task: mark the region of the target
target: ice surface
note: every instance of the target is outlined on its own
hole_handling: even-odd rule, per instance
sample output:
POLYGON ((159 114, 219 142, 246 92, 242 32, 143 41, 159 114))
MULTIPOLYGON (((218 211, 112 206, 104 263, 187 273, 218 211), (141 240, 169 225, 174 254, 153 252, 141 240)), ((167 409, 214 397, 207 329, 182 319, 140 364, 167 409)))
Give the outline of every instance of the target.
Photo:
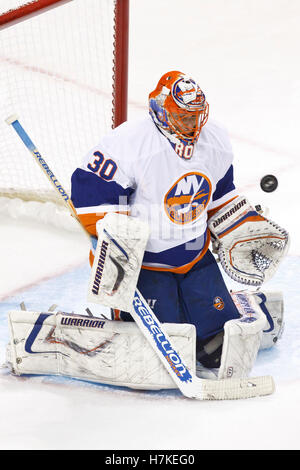
MULTIPOLYGON (((39 377, 15 378, 2 369, 0 377, 0 449, 282 449, 299 449, 300 349, 300 326, 298 309, 300 304, 300 237, 298 210, 300 165, 299 152, 300 64, 297 59, 300 34, 298 27, 300 8, 299 0, 254 0, 248 2, 237 0, 190 1, 186 3, 179 0, 131 0, 131 16, 129 88, 129 118, 135 118, 146 112, 147 97, 161 75, 168 70, 183 70, 198 78, 210 104, 210 116, 228 127, 235 153, 236 182, 241 193, 247 195, 251 202, 269 207, 270 217, 290 232, 292 241, 290 251, 274 278, 265 285, 266 290, 282 290, 284 294, 286 327, 282 340, 271 350, 260 352, 252 375, 273 374, 277 391, 272 396, 239 401, 199 402, 184 398, 178 391, 142 392, 64 379, 39 377), (275 193, 263 193, 259 186, 260 177, 270 173, 277 175, 279 186, 275 193)), ((24 301, 28 309, 46 309, 55 302, 62 310, 84 313, 86 306, 86 292, 89 273, 86 239, 79 233, 8 218, 0 214, 1 229, 0 234, 0 363, 4 361, 6 344, 8 339, 6 312, 19 307, 20 302, 24 301)), ((242 287, 226 279, 230 287, 242 287)))

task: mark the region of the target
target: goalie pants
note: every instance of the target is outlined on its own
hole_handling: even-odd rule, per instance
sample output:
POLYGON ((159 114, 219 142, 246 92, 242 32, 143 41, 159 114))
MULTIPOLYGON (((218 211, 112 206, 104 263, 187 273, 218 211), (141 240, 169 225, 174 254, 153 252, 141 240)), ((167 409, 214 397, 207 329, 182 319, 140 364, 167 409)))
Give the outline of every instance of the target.
MULTIPOLYGON (((186 274, 180 274, 163 271, 141 270, 137 286, 140 291, 160 321, 171 323, 189 323, 195 325, 197 336, 197 351, 202 349, 210 340, 223 330, 225 322, 240 317, 236 307, 226 286, 216 261, 211 252, 207 251, 204 257, 186 274)), ((132 319, 129 313, 113 310, 113 318, 117 320, 131 321, 132 319)))

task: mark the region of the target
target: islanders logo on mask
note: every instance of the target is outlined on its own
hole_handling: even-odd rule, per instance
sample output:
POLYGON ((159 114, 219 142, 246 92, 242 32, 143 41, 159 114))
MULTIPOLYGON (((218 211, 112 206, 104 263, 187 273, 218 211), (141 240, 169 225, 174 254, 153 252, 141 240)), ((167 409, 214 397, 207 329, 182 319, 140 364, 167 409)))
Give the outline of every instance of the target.
POLYGON ((164 204, 165 210, 170 220, 175 223, 183 225, 194 222, 201 216, 209 201, 211 193, 211 183, 207 176, 197 172, 192 172, 183 175, 171 188, 166 194, 164 200, 164 204))

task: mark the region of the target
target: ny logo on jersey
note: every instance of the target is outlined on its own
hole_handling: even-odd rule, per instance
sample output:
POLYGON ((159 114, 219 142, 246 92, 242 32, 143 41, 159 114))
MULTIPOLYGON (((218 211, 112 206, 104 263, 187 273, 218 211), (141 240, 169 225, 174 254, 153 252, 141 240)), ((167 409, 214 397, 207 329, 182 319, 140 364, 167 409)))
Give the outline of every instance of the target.
POLYGON ((184 174, 170 189, 165 196, 164 201, 165 210, 170 220, 177 224, 187 224, 192 222, 196 222, 203 213, 209 201, 211 194, 211 183, 207 176, 197 172, 184 174))

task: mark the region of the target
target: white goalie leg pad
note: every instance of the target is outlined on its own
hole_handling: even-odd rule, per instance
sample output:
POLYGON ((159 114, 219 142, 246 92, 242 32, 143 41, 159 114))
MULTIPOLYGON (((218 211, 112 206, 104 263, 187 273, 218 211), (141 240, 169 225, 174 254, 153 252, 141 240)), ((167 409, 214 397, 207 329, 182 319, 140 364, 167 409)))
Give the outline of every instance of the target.
MULTIPOLYGON (((10 335, 10 341, 7 354, 7 364, 15 375, 30 374, 55 375, 70 377, 105 384, 124 386, 137 389, 169 389, 177 387, 153 349, 135 323, 113 321, 95 317, 90 317, 60 312, 54 314, 49 312, 11 311, 8 315, 10 335)), ((194 325, 184 324, 166 324, 164 326, 190 371, 195 372, 196 331, 194 325)))
POLYGON ((131 311, 136 286, 141 267, 144 252, 149 235, 149 229, 148 224, 136 218, 121 214, 113 213, 109 213, 101 220, 97 222, 98 241, 88 291, 88 301, 101 304, 101 305, 126 311, 131 311))
POLYGON ((254 301, 258 304, 262 311, 265 315, 267 320, 267 326, 264 328, 261 342, 259 350, 262 350, 272 348, 282 336, 284 329, 285 324, 284 319, 284 305, 283 296, 282 292, 278 291, 272 292, 256 291, 251 293, 254 301))
POLYGON ((224 337, 222 350, 221 363, 218 374, 218 379, 237 378, 243 378, 248 377, 253 366, 262 340, 263 331, 267 324, 266 317, 252 295, 245 291, 231 294, 237 308, 242 318, 227 321, 224 326, 224 337))

